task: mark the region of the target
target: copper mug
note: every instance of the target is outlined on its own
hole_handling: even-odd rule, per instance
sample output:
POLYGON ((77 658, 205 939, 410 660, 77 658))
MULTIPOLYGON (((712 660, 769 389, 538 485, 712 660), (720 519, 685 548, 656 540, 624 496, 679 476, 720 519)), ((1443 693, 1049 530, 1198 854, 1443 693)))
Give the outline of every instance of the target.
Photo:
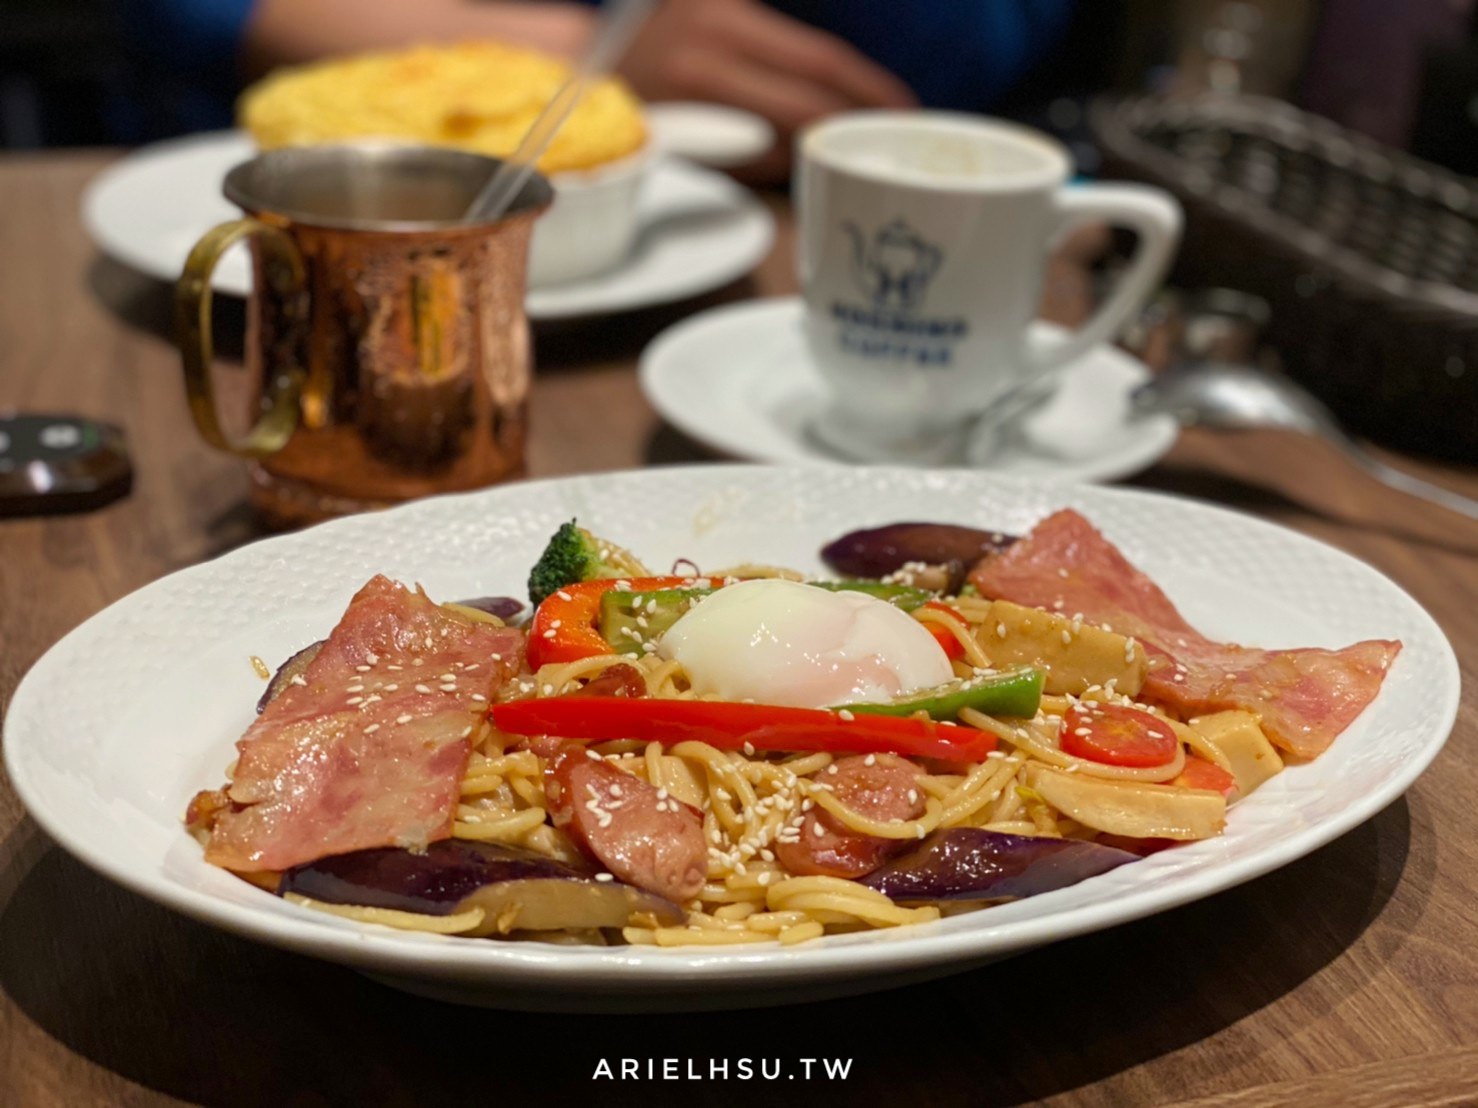
POLYGON ((549 182, 532 175, 506 216, 494 222, 465 222, 462 214, 499 163, 494 159, 442 148, 369 143, 271 150, 229 171, 223 193, 247 214, 211 230, 194 246, 176 288, 176 327, 190 408, 199 433, 212 445, 250 460, 252 501, 272 525, 291 526, 436 493, 481 487, 523 473, 531 352, 524 303, 528 247, 534 219, 551 203, 549 182), (248 239, 255 286, 247 321, 246 359, 259 369, 237 434, 226 429, 212 373, 211 275, 228 246, 248 239))

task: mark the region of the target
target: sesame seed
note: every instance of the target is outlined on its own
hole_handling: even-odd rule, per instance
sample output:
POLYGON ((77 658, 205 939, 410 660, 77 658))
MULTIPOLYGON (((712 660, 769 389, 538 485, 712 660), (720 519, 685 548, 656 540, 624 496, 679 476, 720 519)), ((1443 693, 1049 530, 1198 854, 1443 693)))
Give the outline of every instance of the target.
POLYGON ((380 725, 376 723, 368 726, 363 729, 363 733, 367 735, 374 733, 380 729, 380 725))
POLYGON ((355 667, 356 671, 361 673, 365 672, 369 672, 372 667, 364 664, 360 664, 355 667))
POLYGON ((389 664, 386 668, 391 671, 398 672, 403 671, 403 666, 396 664, 389 664))
POLYGON ((414 692, 425 694, 429 694, 432 690, 429 686, 421 683, 419 683, 414 686, 414 692))
POLYGON ((603 872, 595 875, 594 880, 605 883, 612 882, 615 880, 614 876, 609 873, 603 872))
POLYGON ((392 692, 399 690, 399 684, 394 683, 383 686, 383 691, 392 692))
POLYGON ((460 734, 459 738, 466 738, 470 736, 474 730, 473 726, 469 724, 460 734))
POLYGON ((669 795, 668 791, 664 788, 659 788, 657 792, 657 797, 660 802, 667 799, 669 795))
POLYGON ((475 702, 487 702, 487 697, 482 694, 472 694, 470 699, 475 702))
POLYGON ((400 715, 396 719, 396 723, 402 725, 411 721, 413 717, 410 713, 400 715))
POLYGON ((847 709, 839 709, 836 714, 839 719, 848 722, 855 720, 855 716, 853 712, 847 709))
POLYGON ((996 628, 996 633, 998 638, 1005 639, 1007 636, 1007 629, 1004 622, 998 622, 996 628))
POLYGON ((476 663, 463 666, 464 672, 471 672, 480 668, 480 664, 476 663))
POLYGON ((572 595, 568 592, 561 589, 556 592, 556 595, 562 600, 567 602, 573 599, 572 595))
POLYGON ((877 760, 875 754, 869 753, 864 759, 864 766, 875 766, 877 760))
POLYGON ((586 748, 585 753, 588 758, 595 761, 601 761, 601 755, 593 749, 586 748))
POLYGON ((356 705, 362 703, 364 698, 359 696, 355 696, 347 699, 345 704, 352 705, 356 705))
POLYGON ((746 757, 753 757, 756 751, 752 743, 748 741, 745 741, 742 748, 746 757))
POLYGON ((919 839, 924 839, 926 832, 924 826, 920 824, 916 826, 916 837, 919 839))
POLYGON ((442 683, 439 687, 441 691, 452 692, 458 690, 455 681, 442 683))
MULTIPOLYGON (((774 875, 772 871, 766 871, 761 873, 757 877, 757 883, 763 887, 769 885, 774 875)), ((761 854, 767 854, 770 852, 766 851, 761 854)))
POLYGON ((822 823, 818 820, 812 822, 811 830, 815 836, 820 837, 825 834, 825 829, 822 823))
POLYGON ((293 676, 290 680, 290 684, 305 687, 307 683, 306 679, 300 674, 293 676))
POLYGON ((552 629, 544 631, 543 636, 546 640, 551 640, 555 638, 556 632, 552 629))
POLYGON ((1069 645, 1072 641, 1072 635, 1070 631, 1066 629, 1063 629, 1060 634, 1061 640, 1064 645, 1069 645))
POLYGON ((910 789, 907 794, 907 798, 910 804, 916 804, 918 800, 918 791, 915 789, 910 789))

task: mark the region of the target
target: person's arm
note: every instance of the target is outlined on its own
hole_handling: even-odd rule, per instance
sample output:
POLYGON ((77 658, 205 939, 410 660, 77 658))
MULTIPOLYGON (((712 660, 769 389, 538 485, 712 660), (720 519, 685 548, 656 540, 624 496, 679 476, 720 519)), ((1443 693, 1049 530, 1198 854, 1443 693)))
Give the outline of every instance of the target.
POLYGON ((763 115, 785 134, 827 114, 855 108, 903 108, 917 106, 913 92, 898 78, 839 37, 775 11, 758 0, 664 0, 638 36, 619 68, 640 95, 649 100, 704 100, 724 103, 763 115))
POLYGON ((497 39, 565 56, 578 56, 587 41, 595 16, 594 9, 575 3, 514 2, 478 3, 471 0, 256 0, 246 24, 241 63, 247 76, 257 76, 278 65, 298 63, 333 54, 403 46, 407 44, 481 38, 497 39))

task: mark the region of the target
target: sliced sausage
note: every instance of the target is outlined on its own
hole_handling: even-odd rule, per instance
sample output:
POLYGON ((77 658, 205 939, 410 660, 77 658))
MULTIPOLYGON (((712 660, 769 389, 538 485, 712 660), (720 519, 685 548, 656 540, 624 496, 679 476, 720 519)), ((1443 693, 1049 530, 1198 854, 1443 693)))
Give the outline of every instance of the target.
POLYGON ((617 663, 608 667, 581 687, 565 695, 574 696, 597 696, 637 698, 646 696, 647 690, 645 680, 637 667, 623 663, 617 663))
MULTIPOLYGON (((910 840, 885 839, 852 831, 825 810, 815 806, 805 816, 796 841, 778 840, 773 848, 777 859, 789 872, 799 875, 824 875, 848 878, 862 877, 910 845, 910 840)), ((866 817, 882 822, 916 820, 925 809, 923 797, 917 786, 920 767, 894 754, 842 757, 817 778, 831 787, 834 796, 846 807, 866 817)))
POLYGON ((689 900, 701 889, 707 873, 707 851, 700 812, 602 759, 591 759, 582 746, 566 746, 553 758, 546 775, 546 792, 555 826, 563 829, 609 871, 623 881, 679 902, 689 900))

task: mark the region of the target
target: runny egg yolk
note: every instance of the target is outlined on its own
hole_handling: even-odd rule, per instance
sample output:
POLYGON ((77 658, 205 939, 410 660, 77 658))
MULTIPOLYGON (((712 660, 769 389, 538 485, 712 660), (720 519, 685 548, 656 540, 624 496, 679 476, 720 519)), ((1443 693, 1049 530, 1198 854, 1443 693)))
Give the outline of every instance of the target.
POLYGON ((777 705, 818 708, 848 703, 884 700, 949 681, 954 675, 945 653, 925 627, 899 608, 859 591, 833 591, 791 581, 766 579, 742 582, 719 590, 693 606, 658 640, 657 653, 680 662, 696 694, 777 705))

